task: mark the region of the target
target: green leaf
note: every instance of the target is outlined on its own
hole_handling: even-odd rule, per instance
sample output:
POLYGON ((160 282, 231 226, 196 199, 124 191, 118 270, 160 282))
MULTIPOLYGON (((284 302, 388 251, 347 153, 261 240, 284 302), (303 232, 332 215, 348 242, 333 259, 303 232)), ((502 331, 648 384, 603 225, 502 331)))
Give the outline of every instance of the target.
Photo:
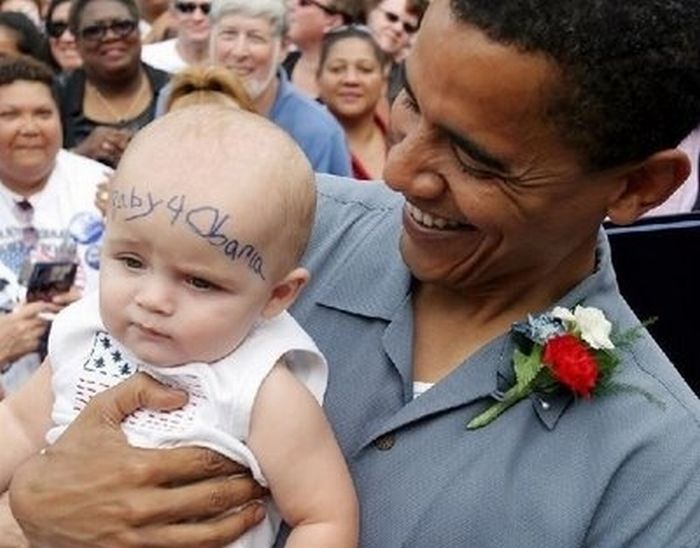
POLYGON ((615 329, 611 335, 611 339, 616 348, 623 349, 632 345, 642 334, 645 329, 657 321, 657 317, 653 317, 646 320, 640 324, 623 332, 619 332, 615 329))
POLYGON ((510 388, 505 394, 503 400, 496 403, 477 416, 470 420, 467 424, 466 428, 471 430, 480 428, 488 424, 509 408, 529 395, 531 391, 527 389, 522 390, 519 384, 510 388))
POLYGON ((541 360, 542 347, 536 343, 529 354, 524 354, 519 349, 515 349, 513 358, 514 366, 514 370, 516 377, 516 385, 521 389, 523 389, 531 384, 543 367, 541 360))

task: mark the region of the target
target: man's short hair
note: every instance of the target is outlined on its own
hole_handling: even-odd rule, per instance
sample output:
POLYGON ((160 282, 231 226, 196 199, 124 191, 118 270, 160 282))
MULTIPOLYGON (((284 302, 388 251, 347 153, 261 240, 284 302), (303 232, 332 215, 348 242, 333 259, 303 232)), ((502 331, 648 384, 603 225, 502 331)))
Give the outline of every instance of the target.
POLYGON ((560 86, 553 90, 547 106, 547 115, 565 142, 581 153, 583 165, 591 169, 601 169, 641 160, 658 151, 674 147, 700 123, 700 3, 696 0, 559 0, 555 1, 533 0, 451 0, 451 12, 458 20, 477 27, 494 41, 527 52, 544 55, 554 62, 561 74, 560 86))
POLYGON ((211 10, 211 18, 212 24, 216 24, 222 17, 229 15, 239 15, 247 17, 262 18, 269 20, 273 29, 273 34, 278 37, 282 37, 286 35, 287 29, 287 12, 286 5, 284 0, 213 0, 211 10))

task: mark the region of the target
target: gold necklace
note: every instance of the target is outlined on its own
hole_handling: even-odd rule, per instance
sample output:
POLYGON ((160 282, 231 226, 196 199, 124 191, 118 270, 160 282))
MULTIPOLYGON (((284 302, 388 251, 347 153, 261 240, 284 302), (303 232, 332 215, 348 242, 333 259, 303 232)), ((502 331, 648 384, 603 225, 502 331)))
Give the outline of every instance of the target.
POLYGON ((138 90, 128 108, 123 111, 117 111, 107 99, 103 96, 99 90, 94 84, 87 82, 89 89, 93 91, 95 96, 106 110, 107 110, 112 118, 114 123, 118 124, 122 124, 132 119, 132 112, 136 107, 144 92, 148 88, 146 78, 142 74, 138 90))

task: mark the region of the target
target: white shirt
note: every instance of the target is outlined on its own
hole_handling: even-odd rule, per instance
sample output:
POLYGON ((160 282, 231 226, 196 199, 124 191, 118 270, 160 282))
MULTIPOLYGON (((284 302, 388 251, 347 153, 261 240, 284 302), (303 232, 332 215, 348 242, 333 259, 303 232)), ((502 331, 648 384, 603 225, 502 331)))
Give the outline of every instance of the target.
MULTIPOLYGON (((38 232, 38 242, 31 254, 34 260, 56 260, 65 250, 70 248, 79 265, 76 285, 88 288, 94 287, 97 282, 101 233, 90 236, 77 241, 70 235, 69 226, 84 223, 80 221, 100 222, 101 214, 94 204, 97 185, 108 177, 111 169, 98 162, 62 149, 57 155, 54 168, 44 188, 28 198, 33 208, 31 224, 38 232)), ((18 217, 16 203, 24 198, 0 184, 0 261, 4 266, 3 272, 10 283, 6 288, 15 288, 12 298, 16 303, 24 298, 22 288, 17 283, 23 257, 22 232, 26 224, 18 217)), ((0 381, 8 392, 17 388, 39 365, 38 354, 29 354, 16 361, 9 370, 0 377, 0 381)))
MULTIPOLYGON (((182 387, 189 395, 189 401, 183 408, 170 412, 139 410, 124 421, 123 428, 130 443, 138 447, 163 448, 193 445, 210 448, 248 467, 257 481, 266 486, 266 482, 256 458, 247 446, 250 418, 255 398, 261 385, 275 364, 283 357, 288 368, 321 404, 326 387, 328 372, 325 360, 311 339, 286 311, 270 320, 262 320, 233 352, 212 363, 196 362, 170 367, 155 367, 139 361, 106 331, 100 316, 97 292, 93 292, 61 311, 54 322, 49 343, 49 355, 53 371, 52 386, 54 397, 52 416, 55 425, 46 436, 52 444, 94 395, 121 382, 138 371, 144 371, 167 385, 182 387)), ((273 544, 280 522, 274 505, 268 505, 266 519, 230 546, 237 548, 262 548, 273 544)))
POLYGON ((147 44, 142 47, 142 52, 141 57, 142 61, 156 68, 173 74, 178 72, 188 66, 187 62, 181 57, 176 47, 177 39, 173 38, 168 40, 147 44))
POLYGON ((694 131, 690 134, 679 144, 678 148, 686 152, 690 160, 691 166, 691 173, 684 183, 661 205, 646 213, 645 216, 669 215, 673 214, 689 212, 691 211, 698 197, 698 187, 700 174, 698 170, 698 158, 700 154, 700 129, 694 131))

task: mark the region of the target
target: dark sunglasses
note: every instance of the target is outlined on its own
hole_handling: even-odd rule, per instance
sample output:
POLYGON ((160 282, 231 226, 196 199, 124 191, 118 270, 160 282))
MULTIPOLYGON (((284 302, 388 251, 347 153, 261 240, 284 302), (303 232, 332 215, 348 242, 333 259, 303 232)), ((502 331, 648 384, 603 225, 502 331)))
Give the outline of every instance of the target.
POLYGON ((116 19, 109 22, 97 23, 84 27, 79 31, 79 35, 83 40, 95 42, 103 40, 110 30, 114 36, 121 39, 125 38, 133 33, 138 26, 136 21, 129 19, 116 19))
POLYGON ((388 22, 392 24, 396 24, 397 22, 401 22, 404 31, 408 34, 414 34, 418 30, 418 26, 410 23, 401 19, 399 15, 393 12, 380 8, 388 22))
POLYGON ((199 9, 203 15, 209 15, 211 8, 211 3, 204 3, 200 4, 193 2, 176 2, 174 5, 175 9, 181 13, 186 14, 190 14, 194 13, 196 9, 199 9))
POLYGON ((55 21, 51 22, 48 22, 46 26, 46 31, 49 36, 56 39, 62 36, 68 29, 68 25, 66 21, 55 21))
POLYGON ((317 7, 326 13, 330 15, 336 15, 340 12, 328 6, 322 4, 316 0, 298 0, 299 6, 304 7, 313 6, 317 7))

